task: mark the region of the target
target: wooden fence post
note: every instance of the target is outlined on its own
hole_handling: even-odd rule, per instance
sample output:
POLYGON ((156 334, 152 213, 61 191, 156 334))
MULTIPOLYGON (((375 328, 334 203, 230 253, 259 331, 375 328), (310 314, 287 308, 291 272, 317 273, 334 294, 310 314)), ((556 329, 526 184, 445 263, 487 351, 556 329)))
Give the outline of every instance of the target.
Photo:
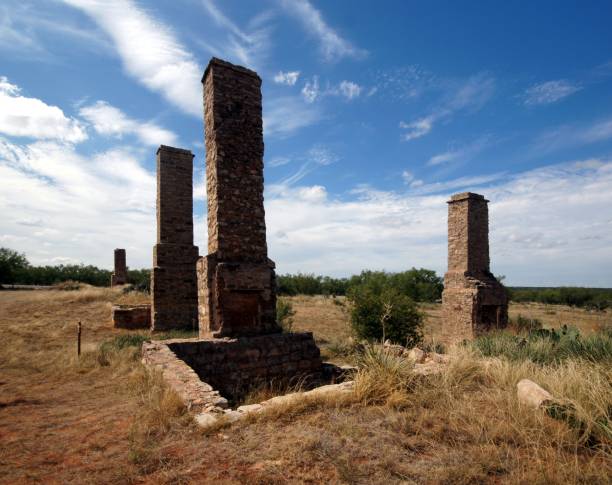
POLYGON ((81 343, 82 325, 80 321, 78 322, 77 333, 77 354, 80 358, 81 352, 81 343))

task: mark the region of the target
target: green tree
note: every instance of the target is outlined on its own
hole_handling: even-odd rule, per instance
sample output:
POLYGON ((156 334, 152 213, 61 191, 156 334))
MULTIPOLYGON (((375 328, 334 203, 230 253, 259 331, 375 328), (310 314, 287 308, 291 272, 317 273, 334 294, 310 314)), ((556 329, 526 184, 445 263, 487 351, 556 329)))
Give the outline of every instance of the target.
POLYGON ((0 283, 13 284, 18 283, 23 274, 29 267, 29 263, 26 258, 25 254, 16 251, 8 248, 0 248, 0 283))
POLYGON ((358 338, 370 340, 379 340, 388 339, 393 342, 410 347, 418 344, 422 339, 422 329, 423 317, 413 300, 390 285, 380 287, 374 284, 370 285, 364 284, 350 289, 348 296, 352 303, 351 320, 352 328, 358 338))

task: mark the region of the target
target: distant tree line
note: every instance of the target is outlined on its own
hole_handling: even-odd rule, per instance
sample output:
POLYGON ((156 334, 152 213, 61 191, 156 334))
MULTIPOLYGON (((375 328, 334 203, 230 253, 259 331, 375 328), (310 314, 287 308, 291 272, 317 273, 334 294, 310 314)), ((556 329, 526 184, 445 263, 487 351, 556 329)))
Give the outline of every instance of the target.
MULTIPOLYGON (((89 284, 95 286, 106 286, 110 284, 111 271, 98 268, 92 265, 52 265, 39 266, 31 265, 24 254, 7 248, 0 248, 0 284, 51 285, 66 281, 75 281, 89 284)), ((149 289, 150 269, 140 269, 138 270, 128 270, 128 282, 144 290, 149 289)))
POLYGON ((334 278, 326 276, 299 273, 294 275, 288 274, 277 276, 277 286, 279 295, 336 295, 341 296, 349 294, 352 288, 367 286, 376 292, 380 292, 384 288, 392 288, 416 301, 423 302, 432 302, 440 299, 443 287, 443 280, 432 270, 413 268, 404 272, 392 273, 381 271, 363 271, 358 275, 354 275, 349 278, 334 278))
POLYGON ((538 302, 548 304, 555 304, 601 310, 612 307, 612 289, 598 288, 572 287, 540 288, 511 287, 509 289, 510 300, 517 302, 538 302))
MULTIPOLYGON (((444 280, 431 270, 413 268, 404 272, 364 271, 349 278, 337 278, 304 273, 277 275, 277 290, 280 295, 326 295, 349 296, 359 288, 366 288, 379 295, 383 290, 391 288, 397 293, 407 296, 415 302, 434 302, 441 298, 444 280)), ((92 265, 52 265, 37 266, 30 264, 25 254, 6 248, 0 248, 0 284, 51 285, 70 280, 98 286, 109 286, 111 271, 98 268, 92 265)), ((538 302, 548 304, 555 304, 603 310, 612 307, 612 289, 575 287, 540 288, 534 287, 507 287, 511 301, 519 302, 538 302)), ((128 283, 148 292, 150 285, 150 269, 128 270, 128 283)))

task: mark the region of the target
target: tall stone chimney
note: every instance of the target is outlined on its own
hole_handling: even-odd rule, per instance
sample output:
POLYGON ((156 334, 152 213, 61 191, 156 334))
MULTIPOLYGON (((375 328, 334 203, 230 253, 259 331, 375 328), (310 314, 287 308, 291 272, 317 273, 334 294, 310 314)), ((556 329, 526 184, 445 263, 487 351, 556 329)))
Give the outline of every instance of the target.
POLYGON ((505 290, 490 272, 488 212, 488 201, 482 195, 466 192, 453 195, 448 203, 448 270, 445 276, 445 288, 443 294, 443 308, 445 331, 448 341, 459 341, 472 338, 492 328, 504 328, 507 324, 507 298, 505 290))
POLYGON ((193 243, 193 154, 187 150, 161 145, 157 152, 157 243, 154 247, 151 288, 152 302, 152 330, 194 329, 197 321, 197 289, 196 262, 198 258, 198 249, 193 243))
POLYGON ((262 117, 261 79, 254 71, 213 58, 206 69, 203 79, 204 97, 207 199, 208 203, 208 255, 198 261, 198 279, 200 336, 205 337, 236 337, 260 335, 279 331, 275 319, 276 298, 274 264, 267 256, 266 230, 263 197, 263 155, 264 151, 262 117))

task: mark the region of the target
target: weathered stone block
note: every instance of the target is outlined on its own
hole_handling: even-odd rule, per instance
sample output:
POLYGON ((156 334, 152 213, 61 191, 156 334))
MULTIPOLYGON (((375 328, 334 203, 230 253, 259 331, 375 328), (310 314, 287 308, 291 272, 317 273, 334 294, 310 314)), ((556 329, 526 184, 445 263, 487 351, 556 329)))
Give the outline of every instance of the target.
POLYGON ((113 305, 111 311, 111 317, 114 328, 135 329, 142 329, 149 328, 151 324, 151 307, 148 303, 141 305, 113 305))

